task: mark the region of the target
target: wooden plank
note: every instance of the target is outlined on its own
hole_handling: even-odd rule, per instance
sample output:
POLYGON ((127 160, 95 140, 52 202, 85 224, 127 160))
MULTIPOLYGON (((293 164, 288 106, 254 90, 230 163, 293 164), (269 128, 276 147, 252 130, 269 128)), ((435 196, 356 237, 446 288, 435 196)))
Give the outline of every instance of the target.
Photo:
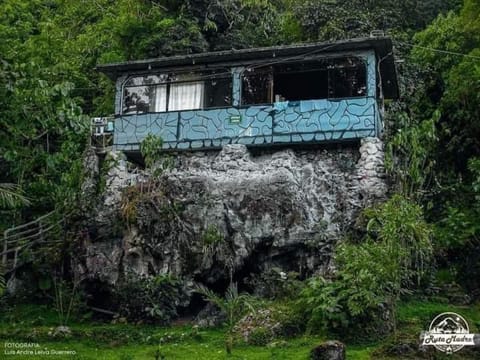
POLYGON ((23 235, 23 234, 27 234, 33 231, 36 231, 38 227, 38 225, 36 224, 30 224, 30 226, 29 227, 25 227, 19 230, 22 230, 20 231, 10 231, 13 230, 18 230, 13 228, 9 229, 9 234, 5 236, 8 238, 10 238, 23 235))
POLYGON ((118 313, 108 310, 99 308, 97 307, 89 306, 88 308, 96 312, 97 312, 113 316, 118 315, 118 313))
POLYGON ((15 226, 5 231, 5 235, 10 232, 16 230, 24 228, 37 223, 43 219, 47 218, 51 216, 57 212, 55 210, 43 215, 36 219, 28 223, 22 224, 24 225, 15 226))
POLYGON ((46 228, 46 229, 39 231, 31 235, 14 240, 12 240, 8 241, 9 244, 13 244, 23 241, 37 238, 41 238, 41 235, 42 231, 45 232, 43 233, 48 232, 57 226, 59 225, 57 224, 53 224, 46 228))
POLYGON ((8 250, 8 243, 5 237, 4 241, 3 250, 2 260, 2 264, 5 268, 7 260, 7 255, 6 251, 8 250))
POLYGON ((65 221, 64 216, 59 220, 52 221, 53 216, 56 214, 56 211, 52 211, 42 216, 41 216, 33 221, 5 230, 3 241, 3 249, 0 254, 3 267, 7 273, 13 273, 18 267, 22 266, 21 261, 21 253, 27 249, 39 243, 47 244, 61 242, 56 240, 47 241, 49 236, 56 234, 57 236, 65 221), (9 254, 13 253, 13 259, 9 258, 9 254))

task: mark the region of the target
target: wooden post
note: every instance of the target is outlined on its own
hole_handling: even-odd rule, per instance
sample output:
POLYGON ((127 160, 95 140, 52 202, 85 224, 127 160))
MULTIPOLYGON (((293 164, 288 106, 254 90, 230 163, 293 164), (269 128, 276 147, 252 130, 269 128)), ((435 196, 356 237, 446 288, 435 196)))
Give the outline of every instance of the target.
POLYGON ((40 221, 38 225, 39 227, 39 234, 38 232, 39 236, 40 242, 44 242, 43 227, 43 225, 41 221, 40 221))
POLYGON ((7 257, 8 244, 7 239, 7 234, 8 230, 7 229, 4 233, 4 242, 3 249, 2 264, 4 268, 6 267, 7 257))
POLYGON ((14 258, 12 270, 15 271, 15 269, 17 265, 18 257, 18 253, 20 249, 19 247, 15 248, 14 257, 14 258))

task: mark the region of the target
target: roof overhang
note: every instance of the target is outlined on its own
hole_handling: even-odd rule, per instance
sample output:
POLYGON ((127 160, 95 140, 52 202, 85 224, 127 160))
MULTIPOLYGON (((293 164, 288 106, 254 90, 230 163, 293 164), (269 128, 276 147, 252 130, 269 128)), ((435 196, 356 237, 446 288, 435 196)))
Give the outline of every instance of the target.
POLYGON ((285 59, 293 60, 298 57, 298 60, 308 57, 341 52, 353 52, 365 50, 374 50, 378 60, 384 98, 398 98, 398 85, 393 55, 391 38, 385 37, 373 37, 371 38, 358 38, 333 42, 329 42, 302 44, 235 50, 191 54, 116 63, 97 65, 96 69, 113 79, 126 73, 133 73, 146 72, 154 70, 185 69, 202 69, 221 67, 251 65, 253 60, 256 63, 278 61, 285 59))

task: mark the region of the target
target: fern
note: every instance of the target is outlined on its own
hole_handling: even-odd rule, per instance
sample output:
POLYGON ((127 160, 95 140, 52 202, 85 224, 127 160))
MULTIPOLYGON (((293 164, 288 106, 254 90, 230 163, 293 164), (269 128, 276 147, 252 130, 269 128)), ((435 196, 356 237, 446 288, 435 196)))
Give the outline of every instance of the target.
POLYGON ((204 298, 207 301, 215 305, 227 315, 227 331, 225 335, 225 345, 227 354, 230 354, 233 346, 233 329, 236 323, 247 310, 254 312, 253 299, 250 295, 244 293, 238 294, 237 283, 231 283, 226 291, 224 299, 203 285, 197 285, 196 292, 200 293, 204 298))

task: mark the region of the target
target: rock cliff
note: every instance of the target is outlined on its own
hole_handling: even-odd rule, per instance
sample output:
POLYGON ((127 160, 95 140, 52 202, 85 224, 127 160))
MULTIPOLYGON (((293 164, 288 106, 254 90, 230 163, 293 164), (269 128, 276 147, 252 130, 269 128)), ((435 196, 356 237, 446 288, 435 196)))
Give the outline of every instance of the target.
MULTIPOLYGON (((210 284, 227 283, 230 277, 239 280, 250 273, 259 273, 272 266, 301 273, 327 272, 332 269, 331 257, 335 244, 351 226, 359 212, 368 204, 385 197, 386 185, 384 176, 382 142, 375 138, 368 138, 357 144, 323 148, 250 150, 242 145, 227 145, 220 151, 173 154, 174 167, 156 178, 131 166, 121 153, 111 153, 109 157, 102 200, 96 204, 85 241, 76 259, 76 271, 92 279, 114 284, 128 271, 140 274, 156 274, 168 272, 178 276, 193 278, 210 284)), ((85 195, 91 198, 92 183, 86 182, 85 195)), ((90 173, 98 178, 99 169, 91 168, 90 173)))

